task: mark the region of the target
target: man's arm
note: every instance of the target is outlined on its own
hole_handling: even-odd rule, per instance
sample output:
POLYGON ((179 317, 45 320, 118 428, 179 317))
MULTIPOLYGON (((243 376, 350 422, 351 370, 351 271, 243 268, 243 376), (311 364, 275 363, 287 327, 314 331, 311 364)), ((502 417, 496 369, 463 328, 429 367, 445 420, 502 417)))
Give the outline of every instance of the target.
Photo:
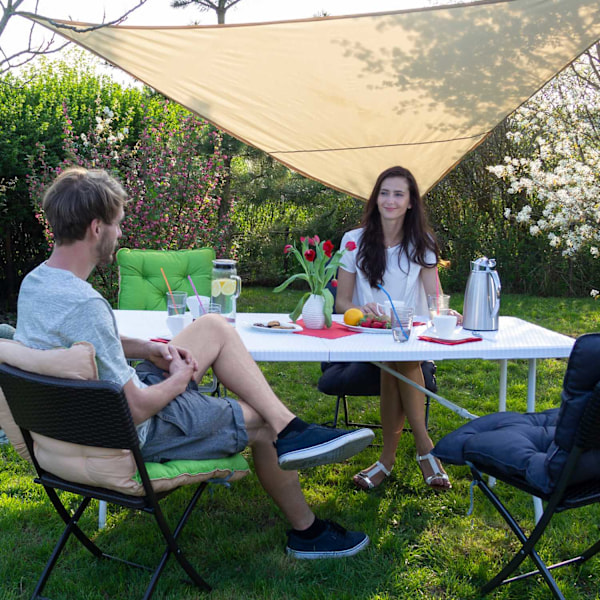
POLYGON ((197 366, 193 360, 182 356, 175 346, 163 344, 170 355, 169 368, 169 376, 160 383, 143 388, 138 388, 131 378, 123 387, 134 423, 139 424, 156 414, 177 396, 184 391, 197 370, 197 366))
MULTIPOLYGON (((120 337, 125 357, 131 359, 139 359, 148 360, 163 370, 168 371, 172 357, 169 347, 173 345, 160 342, 155 342, 133 338, 121 335, 120 337)), ((175 347, 182 358, 194 365, 194 369, 197 370, 198 366, 196 361, 189 351, 184 348, 175 345, 175 347)))

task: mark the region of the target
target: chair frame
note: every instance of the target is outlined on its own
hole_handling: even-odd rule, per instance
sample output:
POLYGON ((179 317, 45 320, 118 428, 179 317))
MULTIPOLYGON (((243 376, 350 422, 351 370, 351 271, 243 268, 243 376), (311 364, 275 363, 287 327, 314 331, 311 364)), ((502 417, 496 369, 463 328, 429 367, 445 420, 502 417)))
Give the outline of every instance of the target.
POLYGON ((41 594, 71 534, 95 557, 114 560, 152 572, 152 577, 143 597, 145 600, 151 597, 171 553, 195 585, 201 590, 210 592, 211 588, 187 559, 177 540, 208 482, 199 483, 175 527, 171 529, 158 502, 171 492, 158 494, 154 492, 141 452, 135 426, 122 388, 111 382, 72 380, 33 374, 5 364, 0 364, 0 384, 16 423, 20 428, 37 474, 35 481, 43 486, 50 500, 66 526, 41 575, 31 598, 42 598, 41 594), (31 432, 67 442, 97 447, 127 449, 132 452, 145 492, 145 496, 133 496, 111 490, 73 482, 60 478, 42 468, 36 460, 31 432), (167 545, 155 569, 104 553, 79 527, 78 522, 92 498, 152 514, 167 545), (60 499, 56 490, 63 490, 84 497, 79 506, 71 515, 60 499))
POLYGON ((498 511, 521 543, 521 547, 499 573, 482 587, 482 593, 487 594, 497 587, 541 574, 556 599, 561 600, 565 599, 550 571, 568 565, 580 564, 588 560, 600 551, 600 540, 581 553, 569 559, 547 566, 536 551, 535 546, 544 533, 554 514, 594 503, 600 502, 600 480, 594 480, 580 484, 570 484, 583 451, 600 448, 600 439, 597 434, 600 429, 600 393, 595 393, 589 401, 576 433, 575 441, 553 493, 545 495, 521 478, 516 477, 510 478, 492 469, 484 470, 487 474, 547 501, 544 512, 533 530, 528 536, 488 484, 484 481, 482 471, 471 462, 465 461, 472 473, 473 481, 498 511), (538 569, 526 573, 510 577, 528 556, 538 569))

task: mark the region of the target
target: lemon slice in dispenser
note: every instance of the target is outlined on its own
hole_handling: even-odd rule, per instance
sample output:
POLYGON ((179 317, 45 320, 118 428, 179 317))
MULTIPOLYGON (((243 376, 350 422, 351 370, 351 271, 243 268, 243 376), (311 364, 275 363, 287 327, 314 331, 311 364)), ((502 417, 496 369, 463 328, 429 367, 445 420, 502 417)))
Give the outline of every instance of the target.
POLYGON ((236 290, 236 284, 235 280, 231 279, 222 280, 221 287, 221 293, 226 296, 229 296, 234 294, 236 290))
POLYGON ((213 297, 217 297, 221 294, 222 282, 224 280, 213 280, 211 286, 211 296, 213 297))

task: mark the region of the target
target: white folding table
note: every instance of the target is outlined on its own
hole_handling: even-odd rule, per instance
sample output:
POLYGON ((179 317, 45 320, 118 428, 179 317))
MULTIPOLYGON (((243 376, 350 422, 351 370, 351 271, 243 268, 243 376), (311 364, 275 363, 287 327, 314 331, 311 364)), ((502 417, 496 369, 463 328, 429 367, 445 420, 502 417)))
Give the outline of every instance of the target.
MULTIPOLYGON (((404 378, 383 363, 395 361, 452 360, 480 359, 498 361, 500 365, 499 410, 506 410, 507 362, 512 359, 528 359, 527 412, 535 411, 536 364, 538 359, 569 357, 575 339, 514 317, 500 317, 498 332, 479 332, 483 340, 456 345, 446 345, 418 340, 418 336, 424 332, 426 326, 414 327, 409 341, 402 343, 393 342, 392 335, 361 333, 334 339, 328 339, 292 333, 276 333, 252 327, 254 323, 278 320, 283 323, 290 321, 287 314, 263 313, 238 313, 236 327, 247 349, 256 361, 343 362, 365 361, 372 362, 400 378, 404 378)), ((160 311, 115 310, 119 332, 123 335, 145 339, 170 337, 166 324, 166 312, 160 311)), ((465 418, 474 419, 476 415, 442 397, 420 388, 424 392, 446 407, 465 418)), ((537 520, 542 511, 541 501, 535 498, 534 505, 537 520)), ((341 321, 342 315, 334 315, 335 320, 341 321)))

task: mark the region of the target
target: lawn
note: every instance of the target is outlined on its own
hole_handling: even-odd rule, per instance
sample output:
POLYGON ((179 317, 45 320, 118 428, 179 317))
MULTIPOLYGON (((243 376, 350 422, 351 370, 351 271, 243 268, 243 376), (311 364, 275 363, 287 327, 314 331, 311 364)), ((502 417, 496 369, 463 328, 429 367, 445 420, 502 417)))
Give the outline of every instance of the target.
MULTIPOLYGON (((347 527, 366 531, 372 539, 369 549, 351 559, 324 561, 296 561, 284 555, 286 522, 252 475, 226 489, 219 486, 202 499, 181 538, 190 558, 213 587, 213 600, 236 599, 419 599, 480 599, 479 587, 496 571, 506 551, 515 548, 514 538, 505 536, 507 528, 476 489, 473 515, 468 516, 470 480, 466 468, 448 468, 454 488, 443 495, 426 488, 415 461, 414 441, 408 433, 403 436, 392 478, 382 487, 369 493, 356 490, 351 481, 352 475, 378 457, 378 447, 372 447, 343 464, 321 467, 300 473, 307 498, 320 517, 335 519, 347 527)), ((0 600, 28 598, 54 543, 62 529, 47 500, 31 479, 29 465, 18 459, 11 447, 0 447, 3 468, 0 473, 0 600)), ((72 542, 46 591, 50 598, 76 600, 142 597, 148 574, 109 562, 98 562, 72 542)), ((503 295, 500 313, 517 316, 572 336, 600 330, 600 311, 592 299, 539 298, 503 295)), ((437 362, 439 393, 479 415, 497 408, 498 365, 487 361, 437 362)), ((319 393, 315 387, 321 370, 318 364, 294 363, 261 364, 267 378, 283 401, 306 420, 321 422, 331 419, 335 400, 319 393)), ((93 533, 97 543, 109 553, 150 564, 159 556, 158 537, 150 517, 110 508, 106 529, 93 533)), ((597 506, 559 515, 540 549, 546 559, 596 539, 600 510, 597 506)), ((597 558, 582 567, 556 574, 567 599, 599 599, 600 562, 597 558)), ((566 360, 538 361, 538 411, 558 405, 566 360)), ((276 295, 264 288, 245 288, 240 299, 239 311, 287 311, 294 307, 299 292, 289 291, 276 295)), ((200 597, 196 589, 181 582, 181 571, 171 559, 154 597, 183 600, 200 597)), ((508 409, 526 410, 527 361, 509 362, 508 409)), ((489 596, 496 599, 549 599, 547 587, 533 580, 504 588, 489 596)), ((430 420, 431 435, 436 440, 465 421, 434 402, 430 420)), ((533 506, 528 496, 498 485, 511 510, 523 516, 528 527, 533 525, 533 506)), ((375 398, 351 399, 352 417, 368 420, 379 418, 375 398)), ((167 514, 180 508, 189 490, 171 496, 165 503, 167 514)), ((96 506, 80 522, 88 531, 97 528, 96 506)))

